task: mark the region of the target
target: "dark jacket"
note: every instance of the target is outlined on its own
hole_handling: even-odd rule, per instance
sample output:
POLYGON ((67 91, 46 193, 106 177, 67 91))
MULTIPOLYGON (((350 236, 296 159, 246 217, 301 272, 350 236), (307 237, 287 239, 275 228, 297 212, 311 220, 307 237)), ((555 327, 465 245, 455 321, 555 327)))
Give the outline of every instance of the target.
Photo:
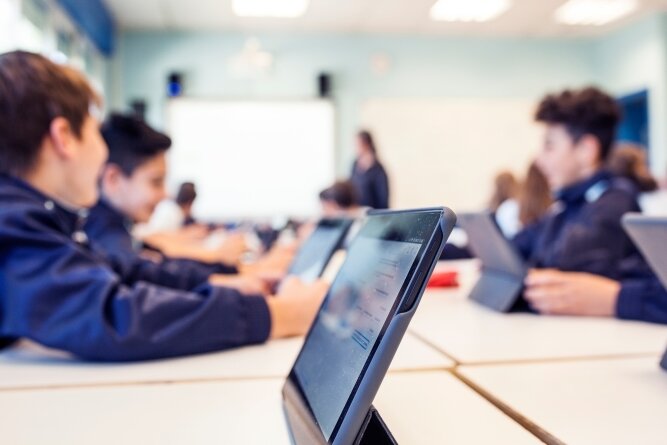
POLYGON ((637 320, 667 324, 667 292, 656 275, 641 255, 636 255, 622 263, 621 289, 618 296, 616 307, 616 314, 619 319, 637 320))
POLYGON ((621 226, 621 217, 626 213, 639 211, 636 188, 627 180, 614 177, 603 170, 587 179, 564 189, 557 196, 557 201, 552 211, 540 221, 517 234, 513 241, 515 245, 531 267, 542 268, 554 268, 564 271, 587 272, 615 279, 620 278, 622 273, 620 266, 622 260, 637 254, 637 250, 621 226))
POLYGON ((183 259, 171 259, 163 256, 160 262, 149 261, 140 256, 140 252, 143 247, 140 243, 134 240, 130 232, 131 222, 102 198, 97 205, 91 209, 83 228, 93 248, 104 256, 127 276, 138 273, 144 281, 176 289, 189 290, 207 281, 210 275, 218 273, 232 273, 237 272, 235 268, 221 264, 206 264, 191 260, 183 259))
POLYGON ((218 350, 265 341, 270 333, 270 315, 264 298, 244 296, 233 290, 202 285, 191 292, 169 289, 150 284, 143 280, 141 269, 129 274, 122 268, 113 267, 90 248, 81 229, 81 218, 19 180, 0 174, 0 345, 22 337, 93 360, 121 361, 151 359, 218 350))
POLYGON ((377 160, 366 172, 360 169, 355 161, 352 170, 350 180, 354 187, 357 194, 358 204, 363 207, 370 207, 376 209, 387 209, 389 206, 389 187, 388 178, 385 170, 381 163, 377 160))

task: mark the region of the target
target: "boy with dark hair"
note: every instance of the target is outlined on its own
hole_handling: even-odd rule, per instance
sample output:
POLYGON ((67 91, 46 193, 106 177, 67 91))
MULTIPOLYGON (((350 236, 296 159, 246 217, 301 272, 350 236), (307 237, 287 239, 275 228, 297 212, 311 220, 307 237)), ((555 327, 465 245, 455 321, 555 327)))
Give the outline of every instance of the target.
MULTIPOLYGON (((165 196, 166 152, 172 144, 170 138, 156 131, 143 121, 133 116, 113 114, 102 125, 101 133, 108 147, 109 156, 101 175, 100 183, 101 197, 97 205, 90 210, 84 229, 92 244, 126 274, 141 273, 145 281, 173 288, 188 290, 208 281, 213 274, 234 274, 239 273, 235 267, 219 262, 204 263, 187 259, 171 259, 154 250, 158 257, 155 262, 140 258, 145 246, 132 237, 131 228, 134 224, 147 222, 157 205, 165 196)), ((261 292, 265 290, 260 279, 233 277, 212 277, 217 285, 233 285, 249 292, 261 292)), ((233 255, 229 255, 228 261, 234 261, 233 255)))
POLYGON ((86 359, 123 361, 157 358, 212 351, 264 341, 268 338, 302 334, 306 331, 318 307, 325 289, 321 284, 309 288, 294 281, 284 287, 280 298, 265 299, 259 296, 244 296, 233 290, 202 285, 192 292, 173 290, 145 283, 140 276, 125 277, 122 270, 115 270, 90 249, 81 230, 81 211, 95 204, 98 198, 98 177, 107 157, 107 151, 94 110, 99 100, 81 73, 59 66, 39 55, 18 51, 0 55, 0 345, 9 344, 19 338, 28 338, 48 346, 66 350, 86 359))
POLYGON ((195 184, 191 182, 186 182, 181 184, 175 199, 175 203, 179 206, 183 214, 183 226, 195 224, 196 222, 192 215, 192 211, 194 203, 197 197, 197 193, 195 184))
POLYGON ((536 120, 543 125, 544 136, 542 149, 537 158, 537 164, 544 174, 557 201, 555 209, 538 223, 519 233, 513 240, 525 258, 536 268, 553 268, 566 271, 589 272, 613 278, 619 276, 619 262, 637 252, 621 225, 621 216, 628 212, 638 211, 637 190, 629 181, 616 177, 602 168, 611 149, 620 115, 619 109, 613 98, 596 88, 586 88, 581 90, 567 90, 559 94, 546 96, 539 105, 536 114, 536 120))
MULTIPOLYGON (((613 279, 620 278, 623 273, 621 266, 623 262, 637 256, 638 252, 621 226, 621 218, 624 213, 639 211, 636 187, 628 180, 615 177, 603 168, 611 150, 620 116, 620 110, 614 99, 597 88, 590 87, 579 90, 569 90, 546 96, 537 107, 536 120, 543 125, 544 134, 543 147, 537 162, 548 181, 557 201, 552 211, 538 223, 525 229, 516 236, 515 243, 525 258, 534 268, 589 273, 613 279)), ((530 289, 524 294, 528 302, 538 312, 601 315, 613 315, 613 306, 596 304, 584 298, 570 299, 566 306, 535 297, 535 291, 530 289), (559 306, 558 312, 552 309, 559 306)))

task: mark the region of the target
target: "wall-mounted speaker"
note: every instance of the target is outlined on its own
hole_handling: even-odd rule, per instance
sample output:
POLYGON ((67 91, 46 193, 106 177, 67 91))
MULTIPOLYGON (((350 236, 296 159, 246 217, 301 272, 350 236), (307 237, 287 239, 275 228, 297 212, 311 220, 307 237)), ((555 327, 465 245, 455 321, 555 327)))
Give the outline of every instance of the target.
POLYGON ((184 91, 183 90, 183 73, 173 72, 168 75, 167 84, 167 93, 168 97, 178 97, 182 95, 184 91))
POLYGON ((318 94, 320 98, 330 98, 332 94, 332 76, 328 73, 320 73, 317 78, 318 94))

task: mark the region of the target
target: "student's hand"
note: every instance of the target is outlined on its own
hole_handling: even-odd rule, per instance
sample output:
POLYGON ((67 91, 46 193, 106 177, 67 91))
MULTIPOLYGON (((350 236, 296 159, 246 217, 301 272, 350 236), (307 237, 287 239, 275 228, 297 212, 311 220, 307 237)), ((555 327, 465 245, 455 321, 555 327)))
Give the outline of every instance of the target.
POLYGON ((308 331, 328 289, 328 284, 321 280, 310 284, 305 284, 294 277, 289 277, 282 283, 280 292, 276 296, 267 299, 272 321, 270 338, 280 338, 304 335, 308 331))
POLYGON ((245 275, 252 275, 260 277, 269 282, 276 282, 280 280, 285 276, 294 256, 293 252, 280 250, 281 251, 273 251, 257 261, 247 264, 241 264, 239 267, 240 272, 245 275))
POLYGON ((216 250, 218 255, 218 261, 225 264, 234 265, 238 264, 242 256, 248 249, 244 233, 229 233, 216 250))
POLYGON ((181 235, 187 240, 202 240, 209 236, 210 232, 209 228, 205 225, 197 224, 194 224, 181 228, 180 230, 181 235))
POLYGON ((603 277, 586 273, 564 272, 550 269, 544 270, 531 270, 525 281, 526 288, 524 295, 529 304, 537 311, 544 314, 563 315, 606 316, 611 317, 615 315, 616 304, 620 288, 619 282, 603 277))
POLYGON ((223 287, 233 288, 246 295, 264 295, 268 294, 269 288, 264 280, 258 277, 239 275, 230 275, 216 274, 209 277, 209 282, 211 285, 223 287))

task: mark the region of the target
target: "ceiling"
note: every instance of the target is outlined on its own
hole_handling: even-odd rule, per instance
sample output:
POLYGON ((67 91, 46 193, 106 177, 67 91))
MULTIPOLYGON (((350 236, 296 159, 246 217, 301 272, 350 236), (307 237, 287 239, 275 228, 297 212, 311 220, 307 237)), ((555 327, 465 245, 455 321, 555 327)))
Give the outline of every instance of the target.
POLYGON ((311 0, 308 10, 304 16, 294 19, 265 19, 236 17, 231 11, 231 0, 105 0, 121 29, 142 30, 214 30, 323 32, 346 33, 390 33, 420 35, 500 36, 511 37, 570 37, 600 35, 661 11, 667 11, 667 0, 640 0, 641 7, 634 13, 614 23, 600 27, 565 26, 555 23, 552 12, 566 0, 514 0, 513 8, 494 21, 485 23, 454 23, 434 22, 429 19, 429 9, 436 0, 311 0))

